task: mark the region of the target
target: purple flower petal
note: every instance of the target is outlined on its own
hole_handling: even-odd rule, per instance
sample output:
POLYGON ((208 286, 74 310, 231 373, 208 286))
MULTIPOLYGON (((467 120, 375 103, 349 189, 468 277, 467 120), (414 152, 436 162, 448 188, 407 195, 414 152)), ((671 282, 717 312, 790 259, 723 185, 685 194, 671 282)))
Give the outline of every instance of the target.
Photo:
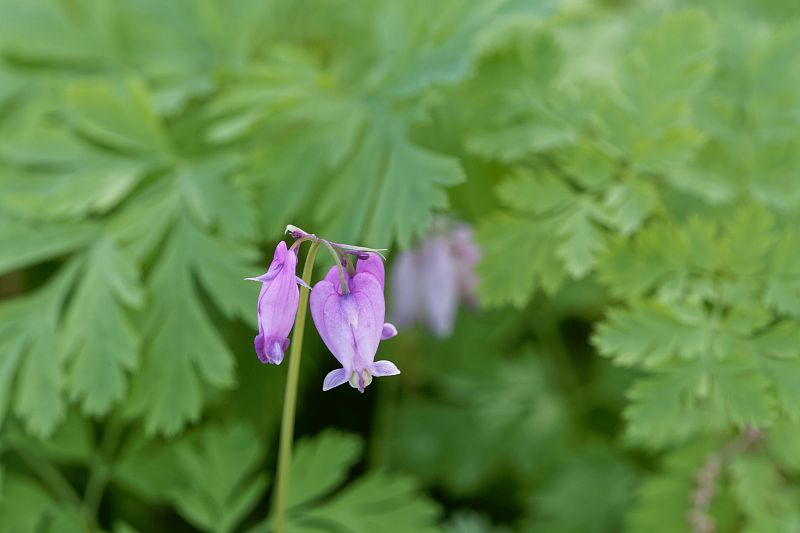
POLYGON ((399 254, 394 262, 392 280, 392 307, 391 318, 400 328, 412 325, 416 320, 421 303, 419 296, 420 287, 418 258, 415 253, 410 251, 406 251, 399 254))
MULTIPOLYGON (((331 283, 334 287, 338 293, 342 294, 341 285, 341 279, 339 273, 339 268, 336 266, 332 266, 328 271, 323 279, 331 283)), ((345 281, 348 285, 348 290, 350 290, 350 285, 352 278, 345 269, 344 275, 345 281)))
POLYGON ((378 281, 382 290, 384 289, 385 275, 383 260, 376 253, 368 253, 366 257, 358 260, 356 264, 356 274, 363 273, 367 273, 373 275, 378 281))
MULTIPOLYGON (((310 306, 313 320, 325 344, 342 366, 342 370, 346 381, 363 392, 365 387, 371 383, 373 362, 384 328, 385 303, 383 293, 378 280, 372 273, 362 272, 355 275, 350 282, 351 290, 350 294, 340 294, 329 279, 324 279, 317 283, 311 293, 310 306)), ((327 375, 330 379, 327 383, 342 383, 343 375, 336 373, 327 375)))
POLYGON ((348 382, 349 378, 347 372, 344 368, 340 368, 332 371, 327 374, 324 380, 322 390, 327 391, 348 382))
POLYGON ((442 337, 449 335, 452 330, 457 310, 459 297, 456 265, 452 255, 448 241, 443 237, 437 236, 426 239, 421 251, 421 256, 424 267, 421 271, 421 279, 424 292, 424 303, 425 315, 429 329, 436 335, 442 337))
POLYGON ((451 248, 455 260, 457 284, 460 297, 468 306, 477 307, 479 303, 476 290, 478 283, 478 278, 475 272, 475 266, 480 259, 481 253, 480 248, 474 243, 472 227, 466 224, 460 224, 451 231, 451 248))
POLYGON ((340 295, 328 280, 319 281, 312 291, 311 300, 311 310, 313 319, 326 345, 345 368, 353 369, 356 364, 371 363, 378 345, 383 324, 384 311, 383 306, 383 296, 376 279, 368 274, 359 274, 354 277, 350 294, 340 295))
POLYGON ((395 364, 390 361, 386 360, 381 360, 373 363, 372 368, 372 375, 376 377, 380 377, 396 375, 400 374, 400 371, 395 364))
POLYGON ((398 334, 398 330, 393 324, 389 323, 385 323, 383 326, 381 336, 381 340, 386 340, 394 337, 398 334))
POLYGON ((289 343, 288 336, 293 326, 297 311, 299 299, 299 291, 296 281, 297 254, 288 250, 285 242, 281 241, 276 248, 273 260, 267 273, 254 279, 262 282, 258 303, 258 313, 259 333, 254 340, 255 350, 260 360, 265 363, 280 364, 283 360, 285 351, 289 343))

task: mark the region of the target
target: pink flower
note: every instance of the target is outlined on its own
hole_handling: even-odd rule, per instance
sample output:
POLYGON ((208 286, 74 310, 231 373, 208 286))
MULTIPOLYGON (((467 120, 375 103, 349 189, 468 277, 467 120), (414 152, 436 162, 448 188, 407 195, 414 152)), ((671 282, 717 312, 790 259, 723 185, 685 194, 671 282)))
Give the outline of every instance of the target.
POLYGON ((255 351, 262 363, 281 364, 290 341, 288 337, 294 323, 298 308, 299 294, 296 278, 297 255, 295 251, 287 249, 286 243, 281 241, 276 248, 272 262, 267 272, 256 278, 247 278, 262 283, 258 304, 258 313, 259 333, 254 340, 255 351))
POLYGON ((345 275, 346 291, 342 287, 337 267, 333 267, 324 278, 313 287, 310 299, 311 314, 322 340, 340 364, 341 368, 329 372, 324 380, 323 387, 325 391, 348 382, 363 393, 374 377, 389 376, 399 374, 399 369, 390 361, 374 361, 380 341, 395 335, 398 331, 390 324, 385 324, 384 269, 382 261, 376 253, 366 253, 359 256, 354 276, 345 275))
POLYGON ((393 295, 392 318, 402 328, 423 320, 434 335, 446 338, 452 331, 459 304, 463 302, 471 306, 477 306, 475 266, 480 257, 480 250, 473 241, 472 228, 466 224, 458 224, 448 231, 442 229, 444 223, 439 219, 430 235, 415 249, 403 252, 395 259, 393 274, 393 295))

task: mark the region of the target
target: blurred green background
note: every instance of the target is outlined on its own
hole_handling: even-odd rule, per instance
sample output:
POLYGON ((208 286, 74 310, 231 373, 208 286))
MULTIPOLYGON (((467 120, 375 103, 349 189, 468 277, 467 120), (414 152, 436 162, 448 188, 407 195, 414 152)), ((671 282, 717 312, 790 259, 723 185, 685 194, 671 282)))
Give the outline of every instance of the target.
MULTIPOLYGON (((253 353, 258 286, 241 279, 263 273, 287 223, 339 242, 388 249, 387 287, 398 251, 419 249, 437 215, 474 225, 483 257, 477 268, 479 309, 464 309, 446 338, 432 336, 422 323, 381 344, 377 358, 395 361, 403 374, 374 381, 363 396, 345 386, 322 393, 322 378, 337 365, 312 328, 306 328, 289 511, 290 531, 307 532, 796 532, 800 527, 800 8, 795 0, 0 0, 0 532, 270 532, 272 490, 286 367, 263 366, 253 353)), ((321 256, 315 280, 330 266, 321 256)))

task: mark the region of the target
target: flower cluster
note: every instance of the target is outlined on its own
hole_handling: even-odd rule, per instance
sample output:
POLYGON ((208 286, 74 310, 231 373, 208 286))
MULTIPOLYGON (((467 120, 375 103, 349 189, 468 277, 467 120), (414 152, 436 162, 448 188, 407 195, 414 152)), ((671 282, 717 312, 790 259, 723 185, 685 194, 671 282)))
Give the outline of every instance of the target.
POLYGON ((480 257, 480 250, 474 242, 471 226, 461 223, 450 226, 446 220, 440 218, 435 220, 431 232, 415 249, 402 252, 395 260, 393 272, 392 319, 401 328, 423 321, 435 336, 448 337, 452 330, 460 301, 474 308, 478 303, 475 291, 477 280, 474 269, 480 257))
POLYGON ((374 361, 380 341, 396 336, 397 330, 393 325, 385 323, 384 272, 383 260, 378 250, 330 242, 291 226, 286 229, 296 240, 290 249, 282 240, 278 245, 268 271, 261 276, 249 279, 262 283, 258 304, 259 333, 255 338, 255 351, 262 363, 281 364, 290 341, 288 337, 298 312, 299 294, 298 284, 306 286, 296 275, 299 245, 305 241, 312 241, 332 252, 337 262, 311 290, 310 307, 313 321, 323 341, 342 367, 332 371, 324 378, 323 391, 347 383, 363 393, 374 377, 397 375, 401 372, 391 361, 374 361))

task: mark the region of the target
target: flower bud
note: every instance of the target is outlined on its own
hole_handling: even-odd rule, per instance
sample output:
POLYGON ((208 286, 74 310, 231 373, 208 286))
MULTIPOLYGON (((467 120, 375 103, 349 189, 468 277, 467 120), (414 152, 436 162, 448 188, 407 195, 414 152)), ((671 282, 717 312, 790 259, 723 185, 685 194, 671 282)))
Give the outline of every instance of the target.
POLYGON ((256 278, 247 278, 262 283, 258 304, 258 317, 259 333, 254 340, 255 351, 262 363, 281 364, 290 341, 288 337, 294 323, 298 308, 299 294, 296 278, 297 255, 295 251, 287 249, 286 243, 281 241, 278 245, 267 273, 256 278))

